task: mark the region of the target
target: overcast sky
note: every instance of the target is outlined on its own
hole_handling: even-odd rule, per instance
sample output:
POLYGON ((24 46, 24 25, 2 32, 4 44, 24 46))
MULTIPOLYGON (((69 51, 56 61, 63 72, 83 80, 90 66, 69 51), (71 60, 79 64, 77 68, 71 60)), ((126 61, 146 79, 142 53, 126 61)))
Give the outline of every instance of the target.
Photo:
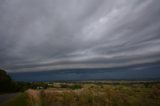
POLYGON ((143 64, 159 62, 160 60, 160 0, 0 0, 0 67, 12 72, 21 71, 29 71, 52 70, 58 69, 79 68, 97 68, 120 67, 131 66, 137 64, 143 64))

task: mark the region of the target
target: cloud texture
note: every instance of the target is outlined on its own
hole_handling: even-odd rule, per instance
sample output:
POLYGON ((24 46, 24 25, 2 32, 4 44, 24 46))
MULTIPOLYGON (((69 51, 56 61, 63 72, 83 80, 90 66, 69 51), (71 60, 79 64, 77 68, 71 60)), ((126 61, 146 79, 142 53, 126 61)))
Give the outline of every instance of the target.
POLYGON ((0 3, 0 67, 4 68, 10 71, 31 71, 48 70, 72 68, 96 68, 119 67, 123 67, 138 64, 144 64, 158 62, 160 61, 160 0, 1 0, 0 3))

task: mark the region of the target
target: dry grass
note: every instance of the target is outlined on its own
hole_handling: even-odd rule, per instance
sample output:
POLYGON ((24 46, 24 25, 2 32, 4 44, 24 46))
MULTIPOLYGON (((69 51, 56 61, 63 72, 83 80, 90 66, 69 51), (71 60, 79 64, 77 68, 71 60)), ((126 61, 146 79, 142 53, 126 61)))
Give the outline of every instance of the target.
POLYGON ((62 88, 57 88, 42 90, 39 91, 35 90, 29 90, 27 91, 29 99, 30 106, 160 106, 160 85, 155 85, 150 87, 146 87, 143 85, 134 85, 130 86, 124 85, 100 85, 95 85, 93 84, 91 85, 87 84, 89 85, 84 85, 82 89, 74 90, 62 88))
POLYGON ((40 92, 36 90, 32 90, 30 89, 26 91, 28 98, 28 105, 31 106, 40 106, 41 104, 40 96, 40 92))
POLYGON ((28 106, 160 106, 160 85, 158 84, 152 84, 146 87, 146 86, 142 84, 126 85, 107 85, 103 84, 99 85, 93 84, 83 84, 83 88, 74 90, 73 89, 63 88, 51 88, 44 90, 34 90, 30 89, 25 92, 28 106))

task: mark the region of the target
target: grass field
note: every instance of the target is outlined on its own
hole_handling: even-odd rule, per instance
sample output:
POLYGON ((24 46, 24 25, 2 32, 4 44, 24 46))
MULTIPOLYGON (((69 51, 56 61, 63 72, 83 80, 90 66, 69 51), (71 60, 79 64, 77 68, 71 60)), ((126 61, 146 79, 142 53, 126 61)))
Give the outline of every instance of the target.
POLYGON ((32 89, 27 90, 26 92, 15 98, 3 104, 3 106, 160 106, 160 85, 159 83, 153 84, 152 83, 148 84, 128 84, 124 83, 120 84, 96 84, 90 83, 84 84, 64 84, 58 83, 60 84, 56 84, 49 88, 40 90, 32 89))

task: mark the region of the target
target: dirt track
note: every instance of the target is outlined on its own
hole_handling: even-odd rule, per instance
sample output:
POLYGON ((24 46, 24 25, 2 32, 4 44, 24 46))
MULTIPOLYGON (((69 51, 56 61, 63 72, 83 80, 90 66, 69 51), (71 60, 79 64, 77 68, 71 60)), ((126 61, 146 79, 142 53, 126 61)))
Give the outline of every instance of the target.
POLYGON ((13 97, 14 97, 20 94, 21 93, 9 93, 11 94, 6 94, 0 95, 0 103, 1 103, 10 99, 13 97))

